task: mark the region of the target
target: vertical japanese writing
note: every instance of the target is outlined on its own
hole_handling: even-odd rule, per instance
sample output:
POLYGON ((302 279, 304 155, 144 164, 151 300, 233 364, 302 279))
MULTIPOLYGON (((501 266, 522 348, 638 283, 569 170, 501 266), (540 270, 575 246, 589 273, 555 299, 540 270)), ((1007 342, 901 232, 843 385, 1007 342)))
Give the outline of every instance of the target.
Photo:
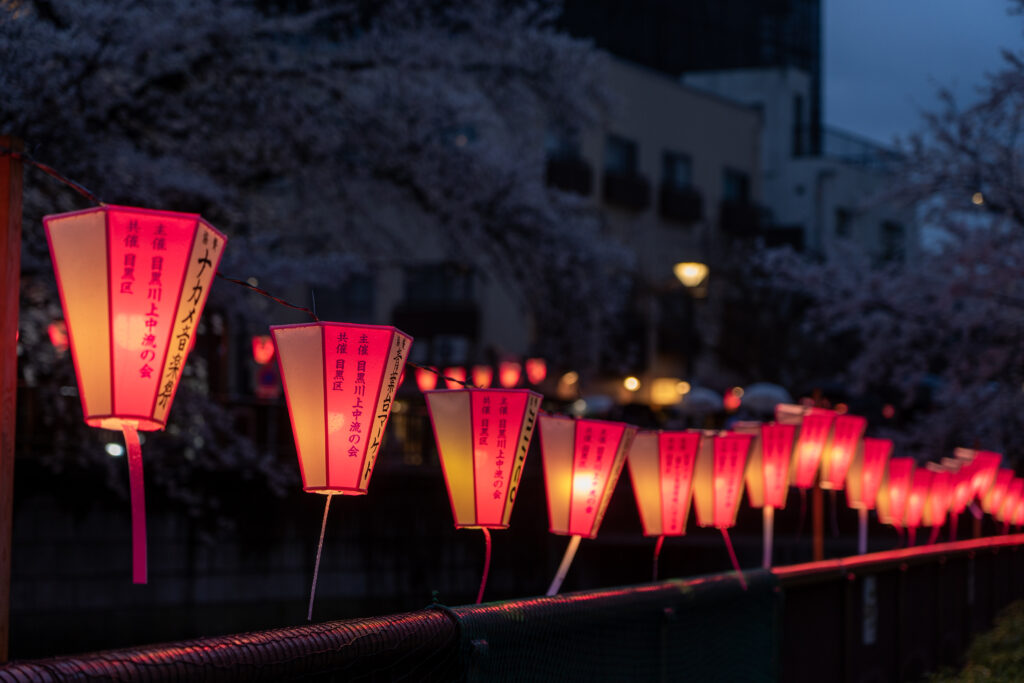
MULTIPOLYGON (((537 396, 529 396, 527 400, 519 440, 516 446, 514 465, 511 477, 507 500, 509 506, 514 502, 523 468, 528 451, 530 439, 536 422, 540 401, 537 396)), ((508 419, 509 412, 507 403, 499 407, 499 419, 508 419)), ((507 443, 502 440, 498 443, 507 443)))
POLYGON ((391 408, 404 364, 409 345, 409 339, 401 335, 396 334, 392 345, 393 351, 388 359, 385 369, 385 382, 380 403, 371 430, 368 461, 363 473, 363 482, 367 481, 372 470, 391 408))

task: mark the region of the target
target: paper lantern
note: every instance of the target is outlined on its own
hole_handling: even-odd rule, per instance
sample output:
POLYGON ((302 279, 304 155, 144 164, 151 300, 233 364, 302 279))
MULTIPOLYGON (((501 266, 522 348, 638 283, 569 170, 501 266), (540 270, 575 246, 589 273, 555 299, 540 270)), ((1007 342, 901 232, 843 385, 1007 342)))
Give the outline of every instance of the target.
POLYGON ((57 320, 49 324, 47 328, 48 337, 58 354, 62 354, 68 350, 69 346, 69 340, 66 325, 63 320, 57 320))
POLYGON ((518 385, 521 377, 521 366, 518 362, 504 361, 499 364, 499 382, 503 388, 511 388, 518 385))
POLYGON ((544 415, 540 419, 540 436, 551 533, 589 538, 596 537, 605 511, 637 431, 635 427, 619 422, 544 415))
POLYGON ((867 420, 860 416, 844 414, 835 417, 831 435, 824 449, 821 460, 821 478, 820 485, 822 489, 838 490, 843 488, 849 468, 867 425, 867 420))
POLYGON ((862 446, 852 462, 847 476, 846 491, 849 507, 860 510, 870 510, 875 508, 879 490, 883 481, 893 446, 892 440, 867 437, 862 440, 862 446))
POLYGON ((1012 523, 1018 505, 1024 492, 1024 479, 1015 476, 1008 485, 1003 500, 995 517, 1007 527, 1012 523))
POLYGON ((995 479, 993 484, 983 496, 982 501, 982 507, 985 512, 994 516, 998 513, 1007 489, 1014 476, 1013 470, 1009 468, 1000 468, 996 473, 995 479))
POLYGON ((939 466, 931 466, 932 475, 924 511, 923 522, 926 526, 931 526, 935 530, 932 534, 937 535, 938 528, 945 524, 949 511, 952 494, 952 474, 939 466))
POLYGON ((902 529, 906 507, 915 468, 915 462, 913 458, 907 457, 895 457, 889 461, 886 475, 877 500, 879 520, 884 523, 893 525, 898 529, 902 529))
POLYGON ((475 365, 472 370, 472 384, 478 388, 488 388, 491 386, 493 379, 493 370, 491 366, 487 365, 475 365))
POLYGON ((141 451, 137 431, 163 430, 218 265, 226 238, 197 215, 109 205, 103 207, 43 217, 69 338, 84 416, 89 426, 122 431, 128 448, 133 530, 133 580, 138 584, 147 582, 144 493, 141 451))
POLYGON ((794 461, 792 468, 793 484, 802 491, 813 487, 822 455, 831 432, 836 415, 833 411, 815 408, 808 409, 798 405, 780 404, 776 406, 776 421, 785 424, 798 424, 800 427, 795 448, 794 461))
POLYGON ((321 322, 270 327, 279 363, 305 491, 326 494, 362 495, 366 493, 385 428, 397 391, 398 383, 412 343, 411 337, 392 326, 321 322))
POLYGON ((542 396, 530 390, 468 389, 427 391, 425 395, 455 521, 456 528, 507 529, 542 396))
POLYGON ((751 507, 762 508, 763 526, 763 567, 769 568, 771 564, 774 530, 774 509, 784 508, 789 486, 789 469, 797 430, 796 426, 776 423, 768 424, 737 422, 734 426, 735 432, 752 434, 753 438, 746 473, 746 490, 751 507))
POLYGON ((431 367, 418 367, 415 374, 417 386, 421 392, 426 392, 435 389, 438 381, 438 375, 435 369, 431 367))
POLYGON ((924 468, 918 468, 914 471, 906 501, 903 520, 904 527, 908 529, 908 545, 913 545, 917 528, 922 524, 925 507, 933 476, 933 472, 924 468))
POLYGON ((273 360, 274 352, 274 348, 273 341, 270 335, 257 335, 252 337, 252 352, 254 361, 259 365, 264 365, 268 364, 273 360))
POLYGON ((701 449, 695 470, 694 493, 698 524, 703 527, 712 526, 719 529, 729 528, 735 524, 735 520, 743 490, 746 465, 753 437, 749 434, 723 432, 705 440, 707 445, 701 449))
POLYGON ((650 536, 678 536, 685 535, 692 494, 694 468, 702 434, 698 432, 684 431, 642 431, 636 435, 628 454, 629 472, 645 535, 650 536))
POLYGON ((443 373, 445 377, 445 382, 448 389, 460 389, 466 386, 466 371, 464 367, 452 366, 444 369, 443 373))
POLYGON ((546 379, 547 369, 545 358, 530 358, 525 361, 525 369, 529 382, 535 385, 539 384, 546 379))

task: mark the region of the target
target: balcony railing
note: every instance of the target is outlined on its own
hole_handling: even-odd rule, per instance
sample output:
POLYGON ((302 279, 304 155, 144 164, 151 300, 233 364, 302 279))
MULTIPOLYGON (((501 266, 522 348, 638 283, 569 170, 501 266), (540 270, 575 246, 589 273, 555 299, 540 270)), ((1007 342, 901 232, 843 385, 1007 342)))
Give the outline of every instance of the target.
POLYGON ((585 196, 591 194, 593 187, 593 171, 589 163, 580 157, 552 157, 547 160, 545 177, 547 185, 564 191, 577 193, 585 196))
POLYGON ((603 177, 603 198, 606 203, 635 211, 642 211, 650 206, 650 195, 651 191, 650 184, 646 177, 635 173, 628 174, 606 171, 603 177))
POLYGON ((685 224, 691 224, 700 220, 703 215, 703 200, 699 191, 693 187, 676 187, 662 184, 659 195, 659 208, 661 216, 665 219, 685 224))

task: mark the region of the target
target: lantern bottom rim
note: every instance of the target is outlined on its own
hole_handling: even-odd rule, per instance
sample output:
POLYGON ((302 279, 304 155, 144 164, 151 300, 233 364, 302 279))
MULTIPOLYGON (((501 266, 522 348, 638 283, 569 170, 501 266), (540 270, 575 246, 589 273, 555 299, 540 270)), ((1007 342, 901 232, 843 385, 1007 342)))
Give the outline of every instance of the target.
POLYGON ((502 524, 455 524, 455 529, 479 529, 500 530, 508 529, 510 525, 508 524, 500 525, 502 524))
POLYGON ((367 490, 320 487, 315 488, 309 487, 304 487, 304 491, 306 492, 324 495, 367 495, 367 490))
POLYGON ((126 426, 132 426, 139 431, 160 431, 165 429, 165 423, 156 421, 147 417, 135 416, 89 416, 85 418, 86 424, 91 427, 105 429, 115 431, 121 431, 126 426))

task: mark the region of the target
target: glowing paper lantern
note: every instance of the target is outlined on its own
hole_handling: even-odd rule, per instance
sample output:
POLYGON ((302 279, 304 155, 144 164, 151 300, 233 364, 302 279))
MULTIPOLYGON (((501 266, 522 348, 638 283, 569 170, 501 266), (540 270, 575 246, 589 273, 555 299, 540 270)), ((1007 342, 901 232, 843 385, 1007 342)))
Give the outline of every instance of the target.
POLYGON ((867 425, 867 420, 860 416, 844 414, 836 417, 833 424, 832 434, 823 452, 821 462, 821 477, 820 486, 824 489, 838 490, 843 488, 849 468, 867 425))
POLYGON ((893 445, 891 440, 866 437, 861 442, 848 471, 846 481, 846 493, 849 506, 858 511, 859 528, 858 537, 858 554, 867 553, 868 510, 875 509, 878 496, 885 474, 886 466, 889 460, 893 445))
POLYGON ((908 457, 896 457, 889 461, 886 475, 877 500, 879 521, 892 525, 899 530, 903 530, 903 521, 915 467, 915 459, 908 457))
POLYGON ((836 416, 833 411, 815 408, 808 409, 798 405, 780 404, 776 406, 776 421, 785 424, 799 424, 800 428, 796 444, 792 471, 793 483, 796 487, 804 491, 813 487, 820 462, 836 416))
POLYGON ((305 491, 326 494, 362 495, 366 493, 399 382, 413 339, 394 327, 327 322, 271 326, 282 377, 305 491))
POLYGON ((141 452, 137 431, 163 430, 226 239, 198 215, 108 205, 92 209, 48 216, 43 218, 71 345, 85 421, 90 426, 122 431, 127 445, 132 503, 133 549, 133 582, 147 582, 144 492, 141 452))
POLYGON ((741 583, 746 586, 727 530, 734 525, 743 490, 746 466, 753 438, 751 434, 721 432, 706 440, 700 451, 695 471, 694 492, 698 525, 703 526, 712 526, 720 530, 741 583))
POLYGON ((592 538, 597 535, 603 516, 637 431, 635 427, 623 423, 588 419, 574 419, 557 416, 542 415, 540 419, 540 436, 551 533, 573 536, 546 595, 557 593, 575 554, 582 537, 592 538))
POLYGON ((991 487, 995 484, 998 470, 1002 460, 1001 454, 988 451, 969 451, 965 449, 956 449, 957 456, 962 457, 967 454, 974 454, 971 460, 972 472, 972 500, 982 501, 991 487))
POLYGON ((1007 531, 1014 518, 1016 511, 1018 505, 1024 492, 1024 479, 1018 477, 1014 477, 1007 487, 1006 493, 995 517, 1004 524, 1004 533, 1007 531))
POLYGON ((985 512, 994 516, 998 513, 1007 489, 1014 476, 1013 470, 1009 468, 1000 468, 996 473, 995 480, 982 499, 982 506, 985 512))
POLYGON ((69 346, 69 340, 66 325, 63 320, 57 320, 49 324, 47 328, 48 336, 52 344, 59 354, 62 354, 68 350, 69 346))
POLYGON ((511 388, 518 385, 521 377, 521 366, 518 362, 504 361, 499 364, 499 382, 503 388, 511 388))
POLYGON ((938 466, 931 468, 933 472, 923 517, 924 524, 932 527, 932 534, 929 540, 929 544, 933 544, 937 540, 939 532, 946 521, 949 511, 953 492, 952 483, 952 473, 938 466))
POLYGON ((903 522, 908 531, 908 545, 914 545, 917 528, 921 525, 933 474, 930 470, 923 468, 917 468, 913 474, 911 485, 906 500, 903 522))
POLYGON ((415 374, 417 386, 421 392, 426 392, 435 389, 438 381, 438 375, 434 368, 424 367, 418 367, 415 374))
POLYGON ((525 369, 529 382, 535 385, 539 384, 546 379, 547 372, 546 361, 542 358, 528 358, 525 363, 525 369))
POLYGON ((465 387, 466 379, 466 371, 464 367, 455 366, 445 368, 443 373, 445 377, 446 385, 448 389, 460 389, 465 387))
POLYGON ((252 337, 252 352, 254 360, 258 365, 265 365, 271 362, 274 356, 274 348, 273 341, 270 335, 258 335, 252 337))
POLYGON ((694 468, 701 438, 700 432, 680 431, 644 431, 637 434, 628 453, 629 472, 645 535, 650 536, 684 536, 691 502, 694 468))
POLYGON ((475 365, 472 370, 472 384, 478 388, 488 388, 491 386, 493 379, 493 370, 491 366, 487 365, 475 365))
POLYGON ((763 567, 767 568, 771 566, 775 509, 784 508, 789 486, 789 469, 795 441, 797 426, 775 423, 765 424, 740 422, 733 426, 735 431, 754 435, 746 472, 746 488, 749 502, 752 507, 762 508, 763 524, 763 567))

